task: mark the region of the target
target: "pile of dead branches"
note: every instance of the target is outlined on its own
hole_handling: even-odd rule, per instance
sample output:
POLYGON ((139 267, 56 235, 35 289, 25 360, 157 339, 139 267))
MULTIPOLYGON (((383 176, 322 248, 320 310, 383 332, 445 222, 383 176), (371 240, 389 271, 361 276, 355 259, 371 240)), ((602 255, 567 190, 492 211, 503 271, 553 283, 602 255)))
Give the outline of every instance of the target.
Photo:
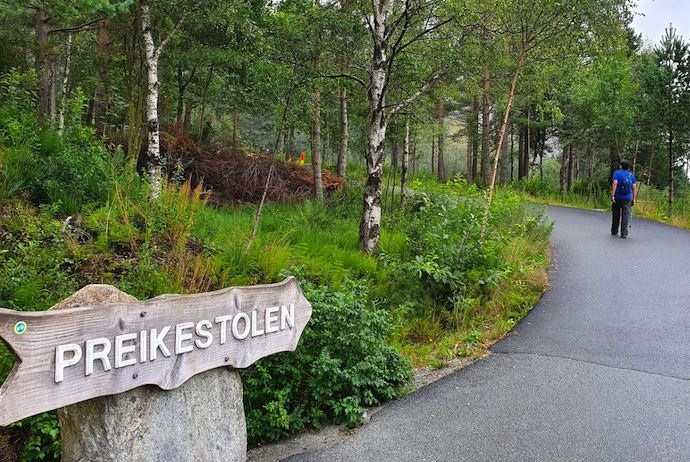
MULTIPOLYGON (((236 153, 222 147, 214 148, 202 148, 182 134, 164 135, 161 141, 163 151, 167 154, 170 166, 183 165, 186 177, 191 177, 193 184, 204 183, 205 187, 212 191, 210 201, 217 204, 260 203, 272 165, 273 169, 268 186, 266 200, 281 202, 297 202, 313 197, 314 187, 313 177, 310 165, 300 166, 294 163, 287 163, 268 154, 236 153)), ((341 189, 345 186, 345 181, 327 171, 323 171, 323 183, 325 192, 341 189)))

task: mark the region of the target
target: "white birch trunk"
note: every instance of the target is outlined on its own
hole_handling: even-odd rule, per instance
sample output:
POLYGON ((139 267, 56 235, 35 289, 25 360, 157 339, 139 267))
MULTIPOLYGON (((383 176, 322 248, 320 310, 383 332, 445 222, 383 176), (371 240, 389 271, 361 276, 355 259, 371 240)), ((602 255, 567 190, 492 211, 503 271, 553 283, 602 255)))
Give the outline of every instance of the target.
POLYGON ((348 147, 349 137, 347 99, 347 90, 341 83, 340 90, 340 141, 337 168, 337 175, 341 178, 345 178, 348 152, 348 147))
POLYGON ((50 120, 51 126, 54 126, 57 118, 57 106, 56 102, 57 94, 57 64, 56 62, 57 58, 55 55, 51 55, 49 59, 50 61, 50 120))
POLYGON ((317 87, 314 91, 314 97, 315 101, 314 105, 312 125, 312 170, 314 181, 314 196, 317 201, 323 201, 323 185, 321 165, 322 164, 321 141, 320 112, 320 91, 317 87))
POLYGON ((152 184, 152 198, 157 198, 160 193, 162 180, 162 172, 160 162, 160 139, 159 122, 157 109, 159 84, 158 77, 158 62, 160 50, 155 47, 152 34, 149 7, 146 3, 141 3, 141 10, 142 30, 145 49, 145 65, 147 73, 147 86, 146 105, 147 127, 147 138, 148 142, 147 151, 147 163, 148 171, 152 184))
POLYGON ((58 126, 59 133, 62 134, 65 127, 65 119, 66 103, 69 86, 69 79, 71 62, 72 44, 72 33, 70 32, 67 38, 67 53, 66 55, 64 71, 62 83, 62 90, 58 126))
MULTIPOLYGON (((312 124, 312 168, 314 183, 314 197, 319 202, 323 202, 323 183, 321 166, 322 162, 321 139, 321 101, 319 83, 316 80, 314 92, 314 106, 312 124)), ((315 70, 317 74, 321 72, 321 58, 320 53, 321 41, 321 37, 318 31, 315 37, 315 45, 317 49, 317 54, 314 63, 315 70)), ((320 7, 320 0, 315 0, 315 6, 320 7)))
POLYGON ((377 250, 380 239, 381 213, 381 182, 385 157, 385 140, 388 121, 385 115, 385 94, 387 77, 386 73, 388 40, 386 34, 386 23, 392 11, 392 0, 372 0, 373 10, 372 36, 373 40, 372 68, 370 85, 368 94, 369 106, 369 117, 367 163, 367 178, 364 190, 363 208, 360 226, 359 246, 362 251, 372 254, 377 250))

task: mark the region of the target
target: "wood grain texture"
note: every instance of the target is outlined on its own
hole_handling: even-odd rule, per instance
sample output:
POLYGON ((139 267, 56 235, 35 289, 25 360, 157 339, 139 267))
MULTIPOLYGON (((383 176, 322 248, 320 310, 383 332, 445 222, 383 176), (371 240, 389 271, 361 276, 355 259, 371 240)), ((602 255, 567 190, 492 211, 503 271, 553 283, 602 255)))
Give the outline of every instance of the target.
MULTIPOLYGON (((5 426, 23 418, 100 396, 116 394, 147 384, 156 385, 165 390, 176 388, 194 375, 210 369, 226 366, 244 368, 261 358, 282 351, 294 351, 312 311, 311 305, 303 295, 295 279, 291 277, 279 283, 259 286, 230 288, 208 293, 192 295, 164 295, 147 301, 39 312, 22 312, 0 309, 0 335, 20 359, 0 390, 0 426, 5 426), (172 353, 169 358, 159 354, 154 361, 147 360, 130 366, 105 371, 99 362, 95 362, 92 376, 85 376, 84 360, 75 366, 65 368, 63 382, 55 383, 55 350, 58 345, 77 344, 83 348, 87 339, 108 338, 112 342, 117 335, 160 329, 172 325, 171 331, 166 337, 166 344, 172 353), (175 325, 188 322, 211 321, 220 316, 233 316, 242 312, 249 314, 256 309, 258 325, 264 325, 265 308, 294 304, 294 327, 240 340, 232 336, 229 322, 226 344, 219 344, 220 324, 212 323, 213 342, 209 348, 195 348, 185 354, 175 354, 175 325), (20 320, 26 323, 26 332, 20 335, 13 331, 20 320)), ((138 350, 127 357, 138 357, 138 350)), ((114 367, 113 351, 109 356, 114 367)))

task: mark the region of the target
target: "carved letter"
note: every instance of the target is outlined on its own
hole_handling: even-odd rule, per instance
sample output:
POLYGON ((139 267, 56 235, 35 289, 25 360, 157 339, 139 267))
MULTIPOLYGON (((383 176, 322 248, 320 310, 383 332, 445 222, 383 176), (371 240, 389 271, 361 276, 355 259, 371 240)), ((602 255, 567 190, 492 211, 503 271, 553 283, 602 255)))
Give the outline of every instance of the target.
POLYGON ((68 344, 64 345, 56 346, 55 361, 55 382, 58 383, 64 380, 64 369, 76 364, 81 360, 82 354, 82 350, 80 346, 76 344, 68 344), (70 350, 73 354, 72 358, 67 359, 64 354, 70 350))
POLYGON ((204 349, 209 347, 212 343, 213 337, 210 331, 212 324, 209 320, 202 320, 197 323, 195 331, 197 335, 206 339, 205 342, 199 339, 195 340, 195 344, 197 348, 204 349))
POLYGON ((156 360, 157 356, 157 352, 159 348, 164 357, 170 357, 171 354, 164 342, 164 339, 170 330, 171 326, 165 326, 157 336, 157 329, 151 329, 150 350, 150 361, 156 360))
POLYGON ((278 314, 280 309, 279 305, 274 307, 270 307, 266 309, 265 314, 265 331, 268 335, 268 333, 278 332, 280 329, 278 321, 279 321, 278 314))
POLYGON ((137 336, 136 332, 128 334, 120 335, 115 337, 115 369, 133 365, 137 363, 136 356, 125 360, 124 358, 126 354, 134 352, 136 349, 136 345, 132 345, 124 346, 124 342, 135 340, 137 336))
POLYGON ((189 333, 185 333, 182 331, 194 328, 194 323, 190 322, 176 325, 176 335, 175 348, 175 352, 177 355, 193 351, 193 344, 183 345, 183 341, 191 340, 193 336, 191 332, 189 333))
POLYGON ((90 339, 86 341, 85 364, 85 375, 89 377, 93 372, 94 363, 97 359, 101 361, 104 371, 108 371, 111 370, 111 364, 108 356, 111 350, 111 342, 106 338, 100 338, 96 339, 90 339), (100 351, 96 352, 94 348, 98 345, 103 347, 100 351))
POLYGON ((250 329, 250 323, 249 316, 243 312, 239 312, 234 318, 232 324, 232 331, 233 335, 236 339, 241 340, 245 339, 249 335, 250 329), (244 331, 240 334, 238 330, 238 324, 240 319, 244 319, 245 323, 245 327, 244 331))

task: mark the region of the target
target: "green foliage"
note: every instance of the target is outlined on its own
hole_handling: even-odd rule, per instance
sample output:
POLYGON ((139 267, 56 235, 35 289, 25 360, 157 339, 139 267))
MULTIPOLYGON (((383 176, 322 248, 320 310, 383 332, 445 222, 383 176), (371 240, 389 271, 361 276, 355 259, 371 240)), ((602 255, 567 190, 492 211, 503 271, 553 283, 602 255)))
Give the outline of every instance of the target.
POLYGON ((78 90, 68 103, 67 117, 71 122, 63 135, 51 128, 40 125, 32 109, 34 102, 34 94, 31 88, 35 81, 34 73, 22 74, 14 70, 0 80, 0 168, 0 200, 10 198, 24 191, 36 205, 47 205, 51 212, 64 216, 76 214, 87 204, 104 202, 111 187, 111 168, 120 169, 122 162, 120 153, 111 154, 93 135, 93 130, 80 123, 85 106, 85 96, 78 90))
POLYGON ((75 274, 73 254, 68 247, 62 229, 62 224, 30 208, 19 208, 10 214, 0 217, 0 294, 1 305, 6 308, 27 311, 45 310, 78 288, 78 278, 75 274))
POLYGON ((481 218, 483 206, 482 197, 474 187, 469 187, 462 181, 454 181, 444 186, 445 191, 440 194, 419 193, 414 196, 408 211, 409 226, 405 227, 409 245, 414 259, 397 265, 400 270, 416 274, 423 286, 439 305, 460 306, 468 304, 464 301, 489 299, 494 289, 511 273, 510 263, 502 257, 501 250, 510 239, 516 236, 530 235, 542 242, 548 241, 549 227, 543 224, 541 215, 527 211, 517 195, 504 192, 497 194, 491 209, 489 232, 484 239, 480 239, 481 218))
POLYGON ((18 428, 25 429, 30 436, 26 444, 22 458, 22 462, 42 461, 47 462, 59 462, 61 459, 61 442, 59 438, 60 434, 58 419, 55 412, 50 412, 28 418, 16 424, 18 428))
MULTIPOLYGON (((274 440, 309 426, 319 426, 329 419, 353 426, 360 422, 366 408, 399 396, 411 377, 411 368, 386 341, 393 328, 390 317, 386 311, 369 304, 366 286, 358 282, 346 280, 338 290, 303 281, 302 285, 305 295, 313 304, 313 315, 305 330, 296 353, 279 354, 264 359, 242 373, 244 385, 248 435, 251 443, 267 440, 274 440)), ((293 269, 292 274, 301 272, 293 269)))

